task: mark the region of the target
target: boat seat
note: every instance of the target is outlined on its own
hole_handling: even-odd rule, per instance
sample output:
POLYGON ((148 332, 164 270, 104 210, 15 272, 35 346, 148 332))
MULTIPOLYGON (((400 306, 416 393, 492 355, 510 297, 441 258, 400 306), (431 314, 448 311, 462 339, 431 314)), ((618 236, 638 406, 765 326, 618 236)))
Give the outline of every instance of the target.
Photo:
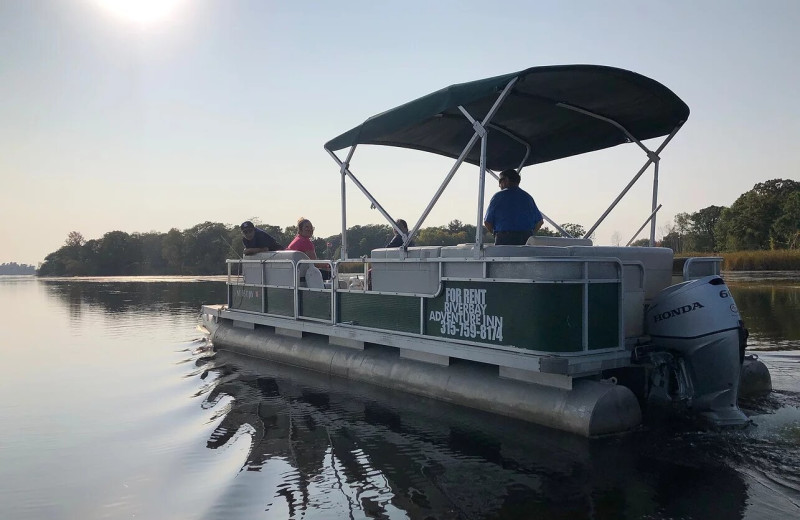
POLYGON ((545 245, 540 246, 520 245, 489 245, 484 247, 484 257, 537 257, 570 256, 568 248, 560 247, 545 245))
POLYGON ((264 285, 274 285, 286 287, 294 287, 294 268, 297 264, 298 274, 301 279, 306 277, 306 272, 311 264, 298 264, 299 260, 309 260, 308 256, 303 252, 288 250, 268 252, 259 253, 245 257, 245 260, 278 260, 282 262, 254 263, 248 262, 243 264, 244 283, 261 284, 263 279, 264 285))
MULTIPOLYGON (((485 245, 483 250, 479 257, 526 257, 549 256, 570 256, 569 250, 565 247, 543 246, 515 245, 485 245)), ((449 246, 441 247, 440 256, 443 258, 474 258, 475 244, 461 244, 456 246, 449 246)))
MULTIPOLYGON (((512 257, 570 257, 568 248, 548 246, 504 245, 486 245, 479 255, 478 259, 512 257)), ((483 278, 484 274, 482 262, 443 262, 443 276, 450 277, 483 278)), ((513 267, 510 263, 496 262, 491 264, 489 277, 501 277, 508 278, 518 275, 522 277, 528 276, 519 269, 529 272, 532 267, 532 263, 522 269, 523 264, 516 263, 513 267)), ((462 244, 457 246, 451 246, 441 247, 440 258, 475 258, 475 244, 462 244)))
POLYGON ((537 236, 532 236, 527 239, 526 245, 541 246, 558 246, 562 247, 573 246, 592 246, 593 244, 592 240, 585 238, 563 237, 537 236))
MULTIPOLYGON (((321 272, 315 265, 311 264, 305 264, 307 267, 305 271, 305 286, 310 288, 323 289, 324 285, 323 277, 321 272)), ((300 265, 303 267, 303 264, 300 265)))
POLYGON ((646 301, 650 301, 663 289, 671 284, 673 257, 673 252, 670 248, 648 247, 586 246, 570 246, 571 256, 578 257, 584 256, 593 257, 611 257, 618 258, 623 262, 638 261, 644 265, 644 296, 646 301))
MULTIPOLYGON (((372 263, 371 284, 372 290, 379 291, 424 294, 435 294, 439 288, 439 262, 433 262, 398 262, 384 263, 380 262, 372 263)), ((402 248, 384 248, 376 249, 371 252, 371 259, 400 259, 404 258, 417 259, 430 259, 439 257, 441 246, 419 246, 417 247, 410 247, 404 252, 402 248)))
MULTIPOLYGON (((479 262, 472 263, 464 262, 445 262, 442 263, 442 272, 445 277, 480 278, 484 277, 483 264, 479 262)), ((460 244, 456 246, 446 246, 441 248, 440 257, 444 259, 453 258, 475 258, 475 243, 468 244, 460 244)))

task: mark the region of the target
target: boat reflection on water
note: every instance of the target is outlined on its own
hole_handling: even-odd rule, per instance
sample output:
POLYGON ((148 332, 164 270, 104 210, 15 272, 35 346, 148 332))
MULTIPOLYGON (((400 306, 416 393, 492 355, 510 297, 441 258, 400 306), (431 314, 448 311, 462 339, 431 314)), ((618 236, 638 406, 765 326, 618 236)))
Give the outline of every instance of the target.
POLYGON ((393 518, 744 518, 748 500, 748 486, 730 463, 731 442, 720 442, 720 435, 645 429, 632 434, 592 440, 485 413, 351 381, 342 380, 223 352, 196 360, 209 382, 205 387, 204 406, 214 406, 226 399, 227 412, 207 443, 208 449, 221 449, 245 435, 251 435, 250 448, 240 472, 267 472, 269 462, 279 460, 293 467, 271 491, 257 487, 265 510, 296 516, 340 509, 342 515, 393 518))

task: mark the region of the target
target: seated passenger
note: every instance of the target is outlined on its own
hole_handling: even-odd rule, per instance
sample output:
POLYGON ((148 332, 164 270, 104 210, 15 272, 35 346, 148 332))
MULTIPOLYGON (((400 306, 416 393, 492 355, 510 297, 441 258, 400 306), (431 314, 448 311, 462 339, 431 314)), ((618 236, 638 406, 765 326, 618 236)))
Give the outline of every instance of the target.
MULTIPOLYGON (((298 220, 298 230, 297 234, 287 248, 287 250, 293 250, 303 252, 311 259, 317 259, 315 248, 311 239, 313 235, 314 228, 311 222, 303 217, 298 220)), ((329 280, 331 276, 330 267, 328 264, 314 264, 319 268, 322 273, 324 280, 329 280)))
POLYGON ((262 252, 275 251, 283 250, 283 247, 270 235, 264 231, 255 227, 251 221, 246 221, 241 224, 240 228, 243 235, 242 241, 244 248, 243 255, 250 255, 262 252))
MULTIPOLYGON (((401 247, 403 244, 403 237, 394 229, 394 234, 391 240, 386 244, 385 248, 390 248, 401 247)), ((402 219, 398 219, 396 223, 403 233, 407 235, 409 231, 406 221, 402 219)), ((408 247, 414 246, 414 241, 412 240, 408 243, 408 247)))

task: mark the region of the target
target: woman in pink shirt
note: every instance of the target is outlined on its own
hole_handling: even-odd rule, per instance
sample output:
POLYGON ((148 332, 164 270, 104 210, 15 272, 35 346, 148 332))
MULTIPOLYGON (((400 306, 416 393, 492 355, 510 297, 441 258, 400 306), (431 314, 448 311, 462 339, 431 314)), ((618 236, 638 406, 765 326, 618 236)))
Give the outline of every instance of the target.
MULTIPOLYGON (((311 222, 303 217, 298 220, 298 234, 292 241, 287 248, 287 250, 293 250, 303 252, 311 259, 317 259, 317 257, 313 243, 311 239, 313 235, 314 228, 311 222)), ((325 280, 330 279, 330 267, 326 264, 317 264, 325 280)))
POLYGON ((317 259, 314 246, 311 240, 314 230, 312 223, 307 219, 301 217, 298 221, 298 227, 297 236, 292 240, 287 249, 303 252, 311 259, 317 259))

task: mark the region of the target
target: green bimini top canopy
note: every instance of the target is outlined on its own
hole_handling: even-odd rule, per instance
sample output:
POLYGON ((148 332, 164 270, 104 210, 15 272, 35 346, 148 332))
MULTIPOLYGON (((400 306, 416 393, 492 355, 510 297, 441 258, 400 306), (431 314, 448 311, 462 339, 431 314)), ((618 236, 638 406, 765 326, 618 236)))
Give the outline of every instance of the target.
MULTIPOLYGON (((634 140, 641 141, 670 134, 685 122, 689 114, 689 107, 665 86, 640 74, 616 68, 592 65, 567 65, 530 68, 519 72, 450 86, 367 119, 364 123, 329 141, 324 147, 332 152, 359 144, 370 144, 417 149, 457 159, 476 130, 458 107, 463 107, 475 120, 482 121, 509 82, 516 78, 516 82, 487 127, 488 142, 486 166, 495 171, 540 163, 611 147, 634 140)), ((480 160, 480 147, 473 147, 464 161, 478 165, 480 160)))

